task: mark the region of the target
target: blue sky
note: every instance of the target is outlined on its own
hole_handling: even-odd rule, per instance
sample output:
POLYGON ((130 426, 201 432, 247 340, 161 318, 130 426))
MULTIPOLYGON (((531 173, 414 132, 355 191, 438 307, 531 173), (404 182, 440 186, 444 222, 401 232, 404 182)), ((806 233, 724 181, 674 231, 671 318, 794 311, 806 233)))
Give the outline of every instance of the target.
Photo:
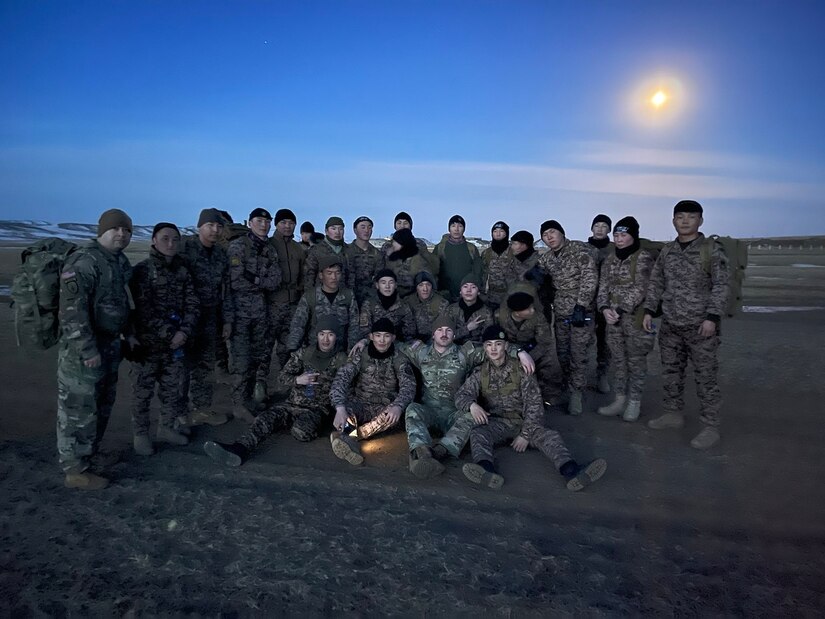
POLYGON ((454 212, 466 217, 469 235, 486 236, 497 218, 536 234, 543 219, 558 219, 572 238, 586 238, 594 214, 637 215, 645 237, 669 238, 672 205, 681 198, 694 198, 706 205, 705 231, 738 236, 825 234, 825 125, 822 112, 825 95, 825 6, 820 2, 557 2, 411 1, 263 2, 2 1, 0 9, 0 218, 92 222, 106 207, 124 208, 142 225, 170 219, 184 225, 194 223, 201 208, 215 205, 242 219, 253 207, 290 208, 319 227, 329 214, 373 217, 378 235, 388 234, 399 209, 412 213, 415 233, 437 240, 454 212), (655 111, 648 99, 661 86, 671 98, 655 111))

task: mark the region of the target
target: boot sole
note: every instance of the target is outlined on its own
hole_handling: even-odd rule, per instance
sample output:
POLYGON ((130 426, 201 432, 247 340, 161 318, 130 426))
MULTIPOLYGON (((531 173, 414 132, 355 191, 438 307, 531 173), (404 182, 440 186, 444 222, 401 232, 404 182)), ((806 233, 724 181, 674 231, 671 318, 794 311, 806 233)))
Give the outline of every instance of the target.
POLYGON ((238 455, 224 449, 214 441, 206 441, 204 444, 204 451, 210 458, 219 463, 231 467, 240 467, 242 463, 241 459, 238 455))
POLYGON ((496 490, 501 488, 505 480, 501 475, 487 471, 480 465, 473 463, 467 463, 462 467, 462 471, 466 478, 473 483, 486 486, 496 490))
POLYGON ((444 472, 445 468, 442 464, 433 458, 425 458, 417 460, 413 460, 410 465, 410 470, 414 476, 420 479, 429 479, 437 476, 444 472))
POLYGON ((354 450, 344 441, 339 438, 334 438, 331 443, 333 453, 340 459, 344 460, 353 465, 359 465, 363 463, 364 459, 362 455, 354 450))
POLYGON ((684 420, 677 422, 663 422, 657 423, 655 419, 648 422, 648 427, 655 430, 672 429, 681 429, 684 425, 684 420))
POLYGON ((711 448, 719 443, 721 439, 721 436, 716 436, 712 443, 706 444, 697 444, 696 438, 692 439, 690 444, 692 448, 696 449, 700 451, 705 451, 711 448))
POLYGON ((606 471, 607 465, 605 459, 596 459, 588 465, 574 477, 567 482, 567 488, 572 491, 576 492, 581 490, 590 485, 602 477, 606 471))

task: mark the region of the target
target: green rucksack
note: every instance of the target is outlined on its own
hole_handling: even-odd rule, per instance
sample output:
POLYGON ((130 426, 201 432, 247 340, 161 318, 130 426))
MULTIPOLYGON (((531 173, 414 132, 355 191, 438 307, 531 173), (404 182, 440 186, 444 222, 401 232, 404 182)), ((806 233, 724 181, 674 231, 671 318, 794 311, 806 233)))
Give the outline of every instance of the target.
POLYGON ((59 328, 58 315, 61 271, 66 260, 79 247, 75 244, 58 238, 46 238, 24 249, 21 255, 21 268, 14 278, 11 290, 14 309, 16 338, 18 346, 30 349, 45 350, 55 345, 59 339, 59 328))

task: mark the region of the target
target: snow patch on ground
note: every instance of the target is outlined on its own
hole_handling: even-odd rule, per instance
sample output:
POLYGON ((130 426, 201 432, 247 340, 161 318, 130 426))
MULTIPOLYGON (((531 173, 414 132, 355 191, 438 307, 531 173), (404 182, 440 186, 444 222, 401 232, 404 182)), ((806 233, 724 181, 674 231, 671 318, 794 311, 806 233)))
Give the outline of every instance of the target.
POLYGON ((743 306, 742 311, 746 313, 769 313, 788 312, 811 311, 825 310, 825 306, 743 306))

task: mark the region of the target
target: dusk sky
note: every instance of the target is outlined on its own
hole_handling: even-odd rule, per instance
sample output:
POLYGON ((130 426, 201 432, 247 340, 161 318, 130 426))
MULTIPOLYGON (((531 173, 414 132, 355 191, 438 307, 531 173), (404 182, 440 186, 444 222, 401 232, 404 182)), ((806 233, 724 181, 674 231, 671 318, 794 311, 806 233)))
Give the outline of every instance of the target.
POLYGON ((743 237, 825 233, 825 2, 700 2, 338 1, 334 2, 2 1, 0 8, 0 219, 93 222, 104 208, 124 208, 140 225, 165 220, 191 226, 201 208, 215 205, 241 220, 256 206, 291 209, 320 228, 328 215, 343 215, 350 240, 352 219, 365 213, 375 219, 375 235, 388 235, 397 211, 412 213, 415 233, 437 241, 454 212, 466 217, 468 235, 489 237, 491 224, 498 218, 537 234, 540 221, 557 218, 572 238, 586 238, 595 213, 639 218, 643 237, 670 238, 672 205, 681 198, 697 199, 706 207, 704 231, 743 237), (664 100, 657 109, 651 99, 661 89, 664 100))

